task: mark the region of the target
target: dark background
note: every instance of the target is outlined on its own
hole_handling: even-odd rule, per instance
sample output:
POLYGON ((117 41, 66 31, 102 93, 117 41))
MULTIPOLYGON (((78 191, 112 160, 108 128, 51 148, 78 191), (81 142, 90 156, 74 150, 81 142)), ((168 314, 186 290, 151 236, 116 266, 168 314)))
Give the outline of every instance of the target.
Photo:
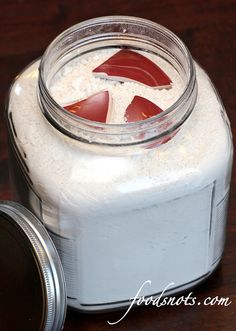
MULTIPOLYGON (((86 19, 98 16, 121 14, 143 17, 154 21, 165 26, 174 32, 185 42, 193 56, 205 69, 211 77, 221 96, 231 123, 233 133, 236 133, 236 95, 235 82, 236 68, 235 64, 236 54, 236 2, 232 0, 189 1, 185 0, 122 0, 98 1, 94 0, 68 1, 44 1, 22 0, 14 1, 0 0, 0 166, 0 199, 10 199, 10 192, 8 178, 8 163, 5 125, 3 117, 5 98, 12 80, 29 62, 41 55, 50 41, 67 27, 86 19)), ((68 312, 64 330, 99 331, 112 330, 131 331, 178 330, 230 331, 236 329, 236 229, 235 220, 236 184, 235 169, 233 169, 226 247, 223 261, 212 277, 194 291, 194 295, 201 301, 210 296, 229 297, 232 302, 229 307, 196 305, 192 307, 185 306, 156 308, 146 307, 132 310, 122 322, 114 326, 109 326, 106 320, 116 321, 122 316, 122 312, 96 315, 84 315, 72 312, 68 312)))

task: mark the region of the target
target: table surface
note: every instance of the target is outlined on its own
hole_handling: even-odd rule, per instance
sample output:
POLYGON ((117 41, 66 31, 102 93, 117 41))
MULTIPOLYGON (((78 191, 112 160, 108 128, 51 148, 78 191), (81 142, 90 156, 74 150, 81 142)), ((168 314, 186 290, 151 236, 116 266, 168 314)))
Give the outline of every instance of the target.
MULTIPOLYGON (((94 0, 66 1, 0 0, 0 74, 1 79, 0 102, 0 199, 10 199, 11 195, 9 186, 7 146, 5 124, 3 118, 5 98, 12 80, 22 68, 35 58, 39 57, 52 39, 66 28, 78 22, 92 17, 117 14, 143 17, 152 20, 165 26, 174 32, 185 42, 193 56, 205 69, 211 77, 221 96, 231 123, 233 134, 236 133, 235 77, 236 41, 236 2, 232 0, 196 0, 192 1, 184 0, 128 0, 98 1, 94 0)), ((75 330, 98 331, 119 330, 123 331, 166 330, 235 330, 236 318, 236 226, 235 222, 236 212, 236 169, 233 170, 227 229, 227 238, 224 256, 220 265, 214 274, 203 284, 194 290, 194 294, 201 303, 208 297, 229 297, 232 302, 228 307, 215 305, 211 306, 201 305, 188 306, 142 307, 132 310, 122 322, 113 326, 108 325, 107 320, 116 321, 122 316, 121 312, 93 315, 86 315, 73 312, 67 312, 64 330, 75 330)))

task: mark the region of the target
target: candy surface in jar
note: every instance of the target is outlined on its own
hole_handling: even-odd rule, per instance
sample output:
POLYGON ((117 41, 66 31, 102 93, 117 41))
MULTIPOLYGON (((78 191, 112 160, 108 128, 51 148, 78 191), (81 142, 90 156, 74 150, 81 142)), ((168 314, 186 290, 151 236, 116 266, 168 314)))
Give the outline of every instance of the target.
MULTIPOLYGON (((154 54, 142 51, 124 50, 119 50, 110 48, 88 53, 78 57, 67 64, 67 68, 62 68, 55 76, 50 85, 50 91, 57 102, 67 109, 72 107, 77 102, 87 100, 94 95, 104 94, 107 90, 109 93, 110 101, 109 108, 105 108, 101 117, 103 122, 109 124, 121 124, 127 121, 126 112, 131 103, 134 110, 134 102, 138 107, 137 111, 140 114, 136 116, 134 121, 142 120, 157 115, 162 109, 166 109, 172 105, 178 98, 181 94, 184 88, 184 82, 175 70, 164 60, 154 54), (98 75, 102 70, 112 72, 112 77, 106 74, 98 75), (136 75, 131 75, 134 68, 138 73, 139 82, 136 75), (143 58, 147 61, 148 65, 144 66, 145 70, 143 68, 143 58), (142 106, 140 102, 143 97, 147 100, 146 105, 143 99, 142 106), (147 77, 156 84, 150 84, 147 77), (122 54, 121 60, 118 58, 122 54), (120 78, 121 72, 123 76, 120 78), (151 103, 153 105, 151 111, 151 103), (152 71, 155 67, 155 72, 152 71), (141 111, 143 116, 140 115, 141 111)), ((88 117, 86 114, 84 118, 96 120, 98 109, 94 104, 94 112, 95 116, 88 117)))

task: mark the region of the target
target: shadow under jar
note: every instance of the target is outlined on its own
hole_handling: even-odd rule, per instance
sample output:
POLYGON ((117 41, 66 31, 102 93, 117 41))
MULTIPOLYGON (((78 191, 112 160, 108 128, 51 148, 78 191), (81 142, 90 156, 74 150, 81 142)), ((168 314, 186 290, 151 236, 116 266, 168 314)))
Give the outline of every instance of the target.
MULTIPOLYGON (((172 282, 165 294, 173 294, 191 288, 208 277, 217 266, 222 256, 225 238, 225 227, 232 161, 232 140, 229 123, 223 106, 208 76, 192 59, 185 45, 171 32, 158 24, 139 18, 120 16, 112 16, 89 20, 71 27, 56 38, 49 46, 41 59, 29 65, 17 78, 11 88, 8 107, 8 121, 12 171, 11 176, 15 199, 21 202, 40 218, 55 243, 63 265, 66 280, 69 306, 82 311, 97 311, 127 306, 145 281, 150 280, 152 284, 146 284, 139 295, 157 296, 172 282), (144 54, 160 63, 169 72, 173 82, 171 90, 154 90, 161 103, 169 92, 163 113, 138 122, 106 124, 85 119, 70 113, 62 106, 87 84, 83 75, 72 84, 69 75, 87 63, 93 68, 99 60, 99 54, 114 53, 121 49, 129 49, 144 54)), ((117 83, 122 93, 132 93, 131 82, 117 83)), ((122 106, 122 98, 114 101, 114 107, 122 106)), ((97 78, 102 90, 107 81, 97 78)))

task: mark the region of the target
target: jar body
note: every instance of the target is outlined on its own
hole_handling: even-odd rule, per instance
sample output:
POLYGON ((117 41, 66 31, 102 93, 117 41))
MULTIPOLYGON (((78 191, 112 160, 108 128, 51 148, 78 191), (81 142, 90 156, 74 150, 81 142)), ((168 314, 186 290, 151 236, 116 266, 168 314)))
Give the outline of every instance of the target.
POLYGON ((225 227, 232 162, 232 140, 228 120, 223 107, 208 77, 196 63, 198 87, 197 101, 189 118, 173 139, 158 147, 148 148, 139 147, 133 152, 125 148, 94 146, 74 139, 62 133, 51 125, 41 112, 36 93, 39 62, 35 62, 25 69, 13 84, 9 98, 8 115, 12 173, 12 180, 16 198, 33 211, 43 222, 55 243, 62 261, 67 283, 68 303, 71 307, 85 311, 104 310, 129 305, 129 299, 134 297, 144 282, 150 280, 151 284, 144 286, 140 295, 157 296, 172 282, 165 294, 171 294, 190 288, 209 276, 221 259, 225 238, 225 227), (214 128, 210 123, 214 117, 214 128))

